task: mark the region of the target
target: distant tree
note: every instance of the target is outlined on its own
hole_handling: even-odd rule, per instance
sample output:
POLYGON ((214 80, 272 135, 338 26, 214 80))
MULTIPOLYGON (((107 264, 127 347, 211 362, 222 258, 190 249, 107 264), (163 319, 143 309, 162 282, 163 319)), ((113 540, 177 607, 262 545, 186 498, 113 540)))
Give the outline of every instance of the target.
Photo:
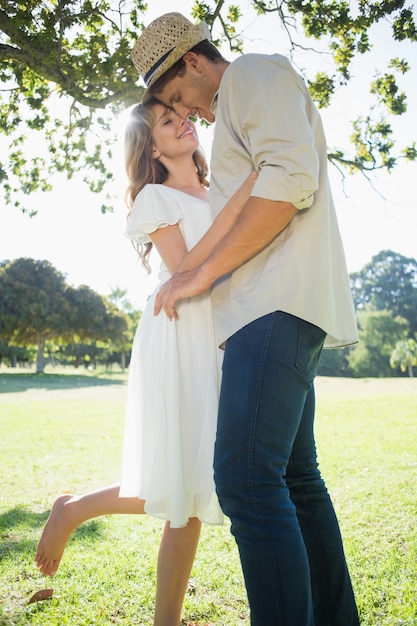
MULTIPOLYGON (((130 353, 134 338, 135 333, 141 317, 142 312, 134 308, 132 304, 127 298, 127 290, 115 287, 108 296, 110 302, 114 303, 118 309, 125 312, 128 317, 128 327, 119 342, 113 342, 112 347, 112 353, 120 353, 120 361, 121 367, 124 371, 128 363, 128 353, 130 353)), ((109 353, 109 359, 113 355, 109 353)))
POLYGON ((133 340, 132 325, 132 321, 130 315, 118 309, 114 303, 109 303, 114 312, 118 311, 108 318, 107 329, 107 336, 109 339, 105 347, 105 351, 107 355, 112 354, 120 354, 120 364, 122 371, 127 367, 127 352, 130 352, 133 340))
POLYGON ((107 298, 98 294, 87 286, 82 286, 76 289, 68 288, 68 295, 71 305, 70 328, 70 334, 65 338, 67 342, 79 344, 81 349, 75 348, 78 357, 82 351, 84 360, 88 360, 93 367, 104 351, 110 349, 114 350, 117 346, 124 345, 130 326, 130 317, 107 298))
POLYGON ((409 339, 397 342, 390 358, 390 364, 392 368, 396 368, 399 366, 402 372, 408 371, 409 378, 414 376, 413 367, 417 365, 417 342, 413 339, 409 339))
POLYGON ((67 287, 66 296, 70 307, 70 311, 68 327, 68 334, 66 338, 74 340, 74 338, 82 341, 86 339, 93 340, 106 340, 112 336, 115 340, 119 339, 127 329, 128 325, 127 316, 105 297, 97 293, 88 286, 83 285, 77 288, 67 287))
POLYGON ((1 327, 1 336, 9 340, 11 344, 23 346, 31 344, 37 345, 36 368, 37 373, 43 372, 44 366, 44 350, 46 340, 61 336, 68 327, 68 319, 69 309, 65 294, 67 286, 64 275, 57 271, 50 262, 24 258, 20 258, 13 261, 5 261, 0 266, 0 316, 3 320, 1 327))
POLYGON ((4 363, 11 367, 15 367, 19 362, 19 364, 30 363, 33 358, 33 351, 27 348, 11 345, 5 340, 0 340, 0 366, 4 363))
POLYGON ((127 331, 129 324, 126 314, 118 310, 116 306, 85 285, 75 289, 66 284, 64 275, 60 273, 47 261, 37 261, 32 259, 23 258, 13 261, 5 261, 0 266, 0 338, 6 339, 12 344, 22 346, 33 344, 37 345, 36 369, 38 373, 43 372, 45 363, 44 356, 46 341, 65 342, 76 342, 86 340, 120 341, 127 331))
MULTIPOLYGON (((28 203, 20 204, 19 196, 37 190, 48 191, 51 187, 51 173, 64 172, 68 178, 80 171, 92 192, 102 192, 113 178, 111 156, 115 137, 110 122, 120 111, 141 100, 144 89, 139 86, 137 73, 128 55, 142 29, 148 4, 140 0, 57 0, 53 2, 30 0, 23 2, 0 0, 0 81, 5 85, 0 95, 0 131, 8 138, 7 155, 0 163, 0 178, 7 202, 19 205, 29 212, 28 203), (25 141, 39 131, 45 150, 29 151, 25 141)), ((326 62, 316 75, 306 76, 311 93, 320 107, 328 107, 337 89, 349 84, 353 59, 384 43, 373 39, 376 25, 384 20, 390 24, 392 41, 417 41, 417 31, 413 15, 412 3, 405 0, 349 2, 341 0, 251 0, 245 5, 222 0, 195 0, 190 17, 208 22, 216 43, 226 42, 232 51, 243 52, 243 39, 240 33, 243 14, 251 11, 254 17, 264 15, 276 20, 276 29, 285 32, 292 52, 306 47, 299 43, 299 30, 311 39, 327 51, 326 62)), ((403 115, 407 109, 407 94, 400 88, 402 76, 409 71, 409 61, 395 56, 388 64, 376 71, 369 88, 375 99, 370 110, 352 122, 354 132, 344 140, 352 142, 352 151, 341 145, 329 152, 329 160, 352 171, 366 172, 381 168, 391 170, 400 159, 416 160, 415 136, 408 145, 396 150, 391 121, 391 115, 403 115)), ((107 199, 101 209, 110 208, 107 199)))
POLYGON ((355 377, 387 377, 392 376, 392 370, 390 366, 390 360, 392 352, 397 342, 406 339, 409 329, 409 324, 407 320, 399 316, 394 317, 390 311, 375 311, 366 309, 358 313, 358 319, 360 342, 349 352, 348 361, 350 369, 355 377))
POLYGON ((349 347, 342 349, 324 349, 322 352, 319 363, 318 371, 318 375, 322 376, 343 377, 351 375, 348 361, 349 347))
POLYGON ((410 328, 410 336, 417 332, 417 259, 409 258, 390 250, 383 250, 377 254, 358 272, 350 274, 351 286, 356 310, 360 311, 364 309, 377 311, 384 310, 390 311, 394 317, 400 316, 408 320, 410 328))
POLYGON ((97 356, 97 351, 98 353, 96 342, 92 341, 87 343, 81 342, 73 343, 69 342, 61 343, 57 346, 56 359, 57 363, 69 364, 77 368, 83 365, 87 367, 89 363, 94 362, 97 356))
POLYGON ((116 305, 118 309, 123 311, 128 314, 132 313, 136 311, 133 305, 127 297, 127 290, 117 286, 112 288, 111 292, 107 296, 108 300, 116 305))

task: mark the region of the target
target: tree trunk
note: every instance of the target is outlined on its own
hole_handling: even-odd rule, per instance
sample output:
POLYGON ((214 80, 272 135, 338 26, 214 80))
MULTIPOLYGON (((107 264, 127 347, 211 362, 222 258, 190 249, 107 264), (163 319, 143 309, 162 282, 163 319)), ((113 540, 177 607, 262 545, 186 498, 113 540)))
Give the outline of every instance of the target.
POLYGON ((408 365, 408 369, 409 377, 413 377, 414 376, 413 365, 408 365))
POLYGON ((39 335, 38 337, 38 341, 36 361, 36 373, 42 373, 44 372, 45 362, 44 355, 45 339, 44 337, 39 335))

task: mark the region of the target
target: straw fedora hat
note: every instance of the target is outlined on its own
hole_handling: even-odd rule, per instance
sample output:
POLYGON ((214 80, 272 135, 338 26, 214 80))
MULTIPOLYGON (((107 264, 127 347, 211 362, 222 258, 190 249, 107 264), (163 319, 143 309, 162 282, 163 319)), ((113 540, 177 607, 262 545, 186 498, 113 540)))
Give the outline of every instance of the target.
POLYGON ((150 95, 148 89, 171 67, 185 54, 196 45, 202 41, 211 39, 210 33, 207 24, 202 22, 196 25, 192 23, 180 13, 172 12, 163 15, 155 19, 143 32, 137 41, 131 53, 131 57, 135 66, 145 83, 147 90, 144 94, 143 101, 150 95))

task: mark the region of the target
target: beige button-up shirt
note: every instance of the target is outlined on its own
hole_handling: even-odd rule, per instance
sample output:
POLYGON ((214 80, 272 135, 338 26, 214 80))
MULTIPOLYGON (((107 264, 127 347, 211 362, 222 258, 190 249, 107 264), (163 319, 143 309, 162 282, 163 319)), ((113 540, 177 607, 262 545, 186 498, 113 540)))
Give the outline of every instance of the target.
POLYGON ((286 229, 263 250, 231 274, 218 281, 212 291, 218 340, 221 345, 239 329, 258 318, 276 310, 287 312, 320 327, 327 333, 326 347, 349 345, 358 340, 354 309, 342 244, 327 174, 327 147, 320 117, 305 84, 286 58, 280 55, 246 54, 230 64, 224 74, 212 106, 216 119, 211 160, 211 204, 217 214, 254 168, 259 175, 251 195, 271 200, 291 202, 299 211, 286 229))

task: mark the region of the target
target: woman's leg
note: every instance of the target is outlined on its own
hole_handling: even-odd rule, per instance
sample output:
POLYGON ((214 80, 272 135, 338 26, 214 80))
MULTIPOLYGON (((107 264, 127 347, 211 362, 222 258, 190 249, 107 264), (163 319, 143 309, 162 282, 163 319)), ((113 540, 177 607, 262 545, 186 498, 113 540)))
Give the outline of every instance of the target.
POLYGON ((159 549, 157 573, 157 585, 155 609, 154 626, 179 626, 183 601, 198 544, 201 527, 201 522, 196 518, 190 518, 186 527, 182 528, 171 528, 168 521, 166 522, 159 549))
MULTIPOLYGON (((40 540, 35 560, 40 571, 47 576, 55 576, 68 540, 73 531, 83 522, 103 515, 116 514, 144 514, 144 501, 137 498, 119 498, 120 485, 115 485, 79 496, 65 495, 59 496, 54 503, 40 540)), ((174 529, 166 522, 161 541, 158 558, 157 579, 154 626, 178 626, 180 622, 181 610, 200 535, 201 523, 197 518, 191 518, 186 527, 174 529)))
POLYGON ((81 496, 61 495, 55 501, 40 539, 35 559, 38 569, 46 576, 54 576, 57 570, 68 540, 73 531, 82 523, 90 519, 109 514, 144 514, 144 501, 137 498, 119 498, 120 485, 114 485, 96 491, 90 492, 81 496))

